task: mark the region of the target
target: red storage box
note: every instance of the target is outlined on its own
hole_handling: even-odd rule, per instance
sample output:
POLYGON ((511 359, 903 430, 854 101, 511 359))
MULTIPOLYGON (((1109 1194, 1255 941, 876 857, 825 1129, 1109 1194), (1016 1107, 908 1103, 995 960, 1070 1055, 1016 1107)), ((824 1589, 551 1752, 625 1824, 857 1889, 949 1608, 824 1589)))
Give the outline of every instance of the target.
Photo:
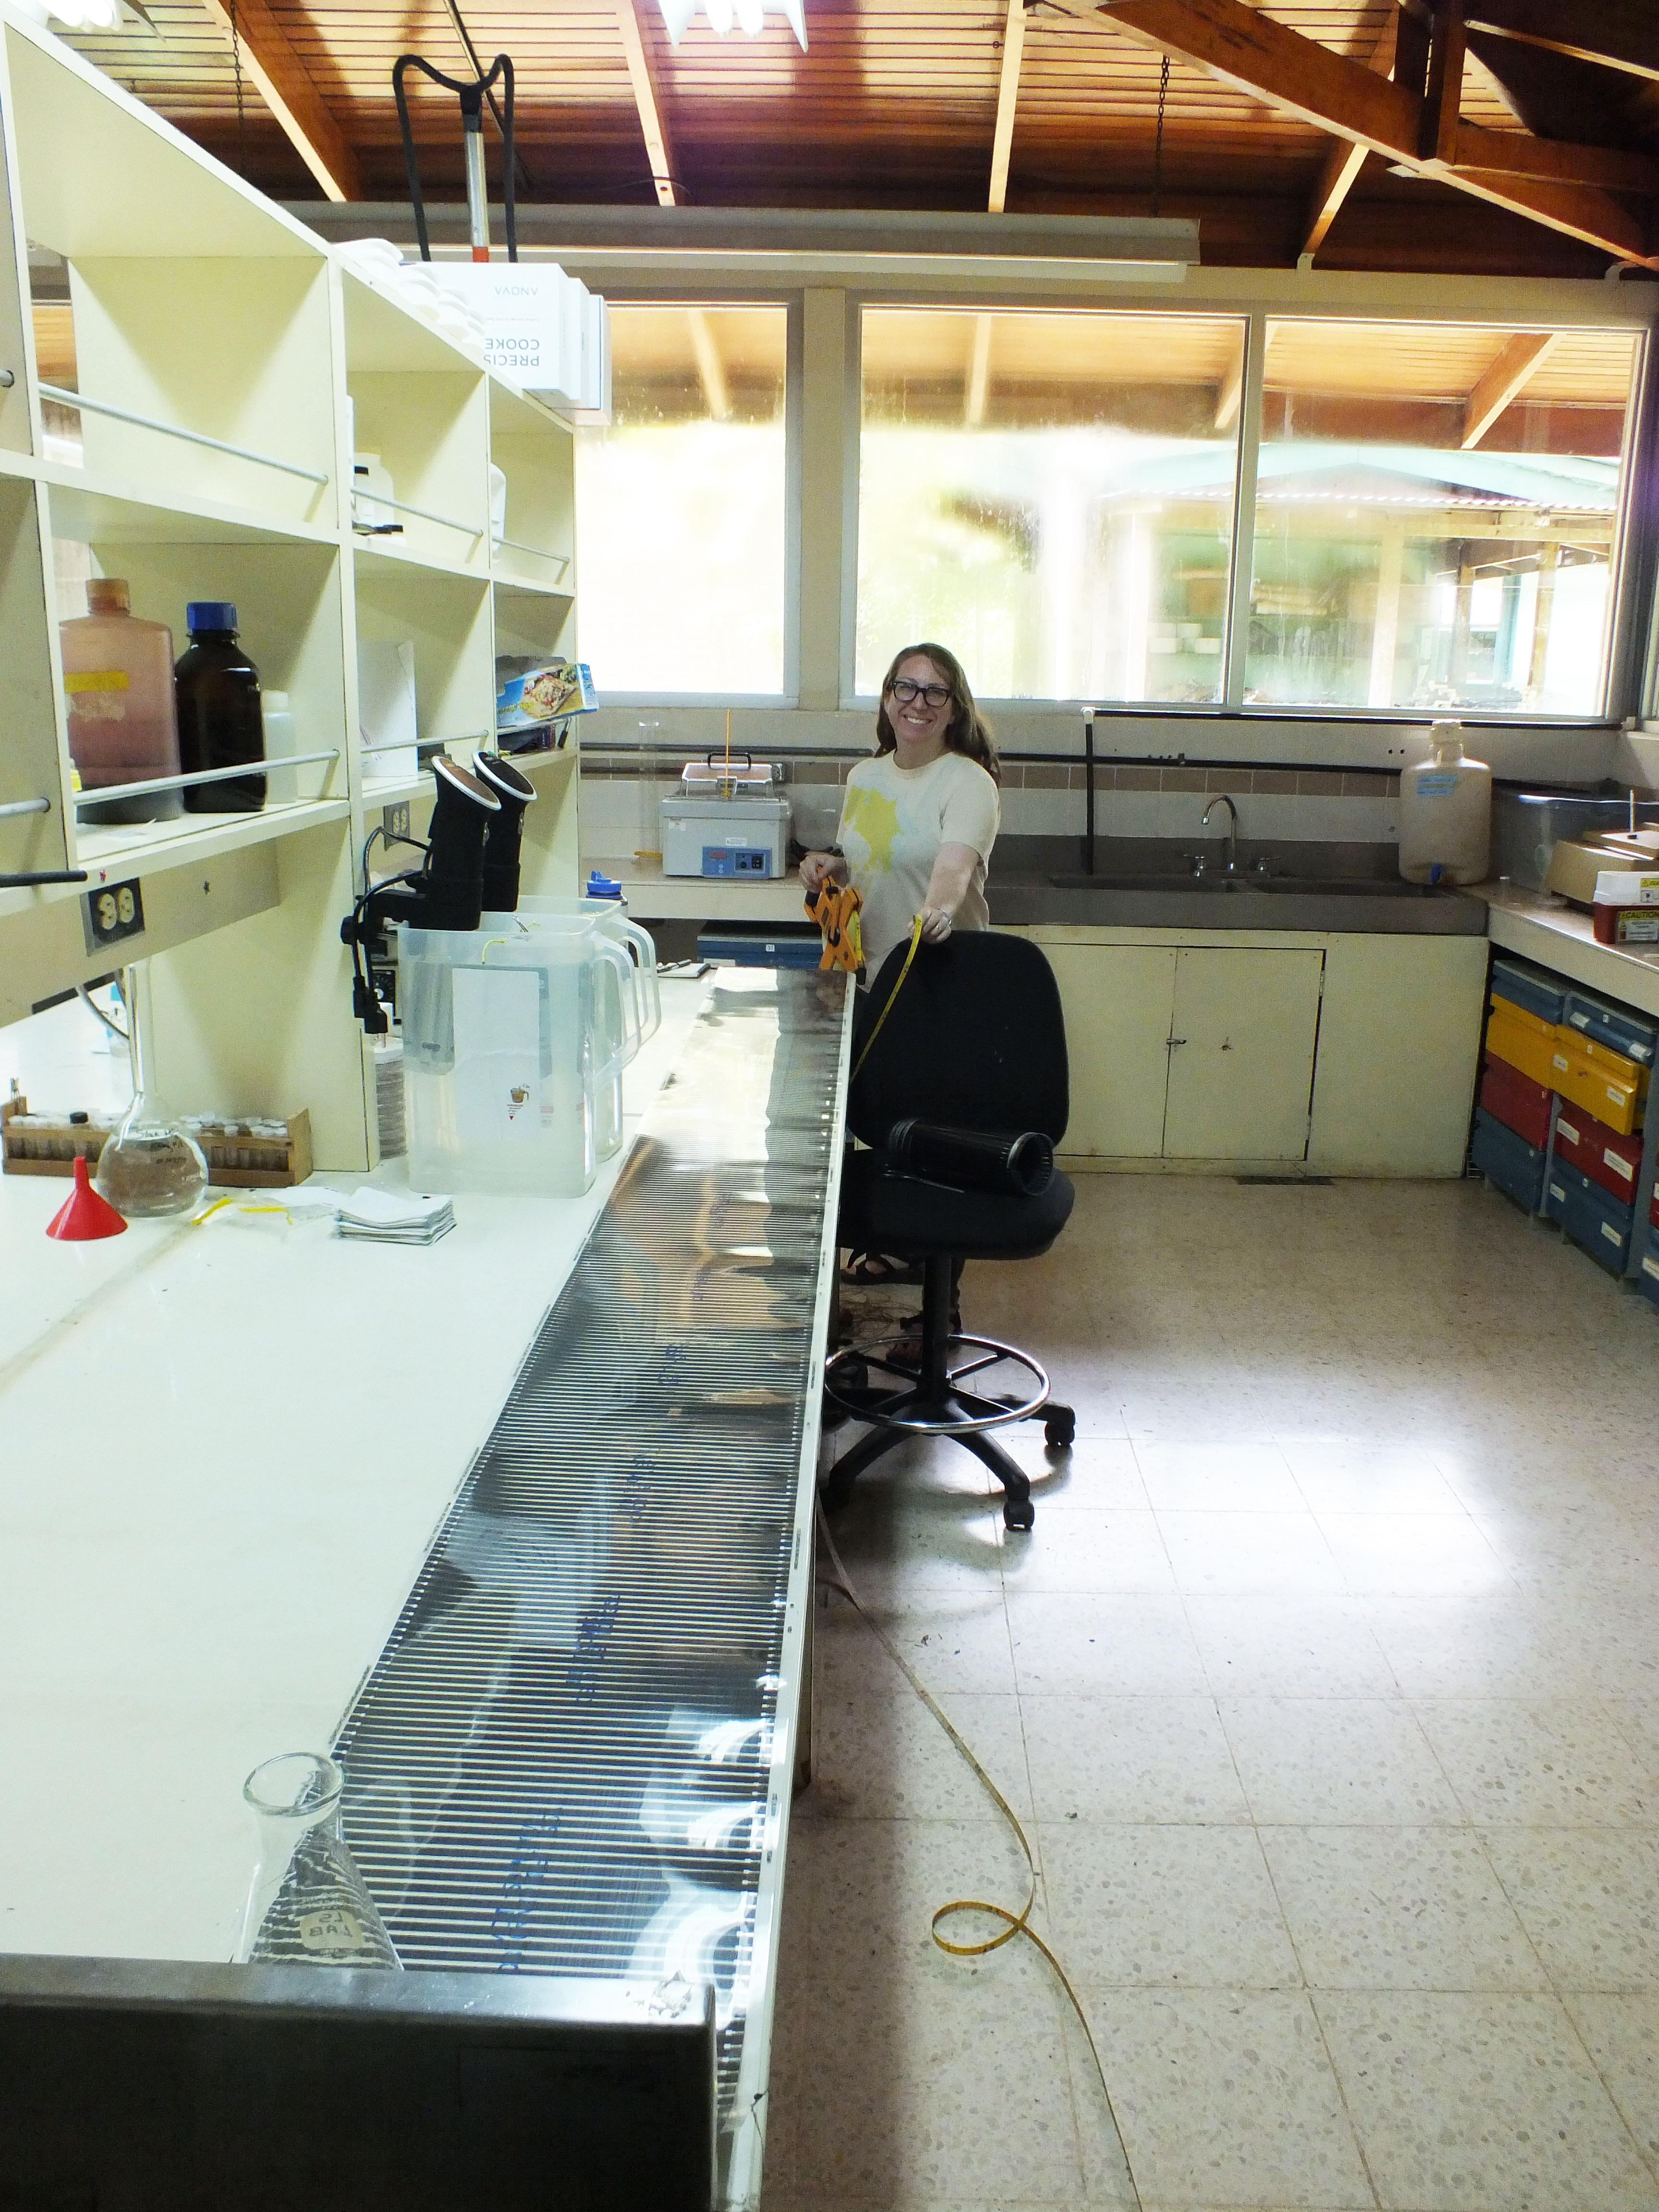
POLYGON ((1656 1229, 1659 1229, 1659 1188, 1656 1188, 1650 1201, 1650 1221, 1656 1229))
POLYGON ((1536 1149, 1543 1150, 1548 1139, 1552 1093, 1499 1057, 1487 1054, 1478 1102, 1482 1109, 1536 1149))
POLYGON ((1558 1112, 1555 1133, 1555 1154, 1572 1163, 1591 1180, 1629 1206, 1632 1204, 1639 1176, 1643 1140, 1640 1130, 1625 1136, 1589 1115, 1576 1104, 1564 1098, 1558 1112))

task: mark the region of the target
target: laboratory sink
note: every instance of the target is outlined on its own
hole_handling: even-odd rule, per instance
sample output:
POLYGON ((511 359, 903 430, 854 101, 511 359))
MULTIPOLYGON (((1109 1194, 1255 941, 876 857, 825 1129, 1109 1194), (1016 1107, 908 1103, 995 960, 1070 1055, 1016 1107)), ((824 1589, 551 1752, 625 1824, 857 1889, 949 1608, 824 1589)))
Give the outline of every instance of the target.
POLYGON ((1218 872, 1194 876, 1189 871, 1178 873, 1072 873, 1050 875, 1046 881, 1055 889, 1073 890, 1170 894, 1206 894, 1237 892, 1263 887, 1243 877, 1227 878, 1218 872))

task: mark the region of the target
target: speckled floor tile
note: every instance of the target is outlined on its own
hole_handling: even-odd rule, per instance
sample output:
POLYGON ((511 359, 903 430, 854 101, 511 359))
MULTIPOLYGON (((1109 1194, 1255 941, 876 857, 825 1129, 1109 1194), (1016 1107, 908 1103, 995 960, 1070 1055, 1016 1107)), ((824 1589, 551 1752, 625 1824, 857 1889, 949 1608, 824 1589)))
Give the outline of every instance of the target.
POLYGON ((1044 1697, 1022 1699, 1028 1762, 1037 1815, 1044 1822, 1063 1821, 1072 1815, 1122 1822, 1243 1822, 1250 1817, 1224 1730, 1209 1697, 1044 1697))
POLYGON ((1052 1940, 1063 1956, 1069 1974, 1103 1986, 1229 1987, 1263 1990, 1298 1987, 1302 1978, 1256 1836, 1249 1828, 1218 1826, 1122 1826, 1079 1819, 1042 1823, 1038 1830, 1052 1940))
POLYGON ((1157 1442, 1143 1438, 1134 1447, 1151 1504, 1159 1510, 1297 1512, 1305 1505, 1279 1448, 1272 1443, 1199 1443, 1157 1442))
MULTIPOLYGON (((1011 1692, 1016 1686, 1000 1577, 983 1591, 921 1590, 866 1601, 867 1611, 933 1694, 1011 1692)), ((913 1696, 864 1620, 841 1595, 832 1592, 815 1616, 819 1692, 858 1694, 874 1686, 882 1696, 896 1686, 913 1696)))
POLYGON ((1266 1827, 1259 1832, 1279 1899, 1310 1987, 1355 1990, 1501 1990, 1547 1988, 1548 1979, 1477 1837, 1466 1831, 1439 1828, 1266 1827))
POLYGON ((1389 1698, 1398 1694, 1397 1684, 1360 1604, 1347 1598, 1312 1595, 1223 1595, 1188 1596, 1186 1610, 1212 1688, 1218 1696, 1302 1696, 1389 1698))
POLYGON ((1292 1593, 1329 1596, 1341 1594, 1343 1584, 1340 1568, 1313 1515, 1304 1509, 1293 1512, 1158 1510, 1158 1520, 1182 1591, 1195 1595, 1292 1593))
POLYGON ((1418 1713, 1420 1724, 1472 1821, 1540 1827, 1659 1826, 1659 1796, 1639 1768, 1633 1768, 1627 1740, 1595 1701, 1437 1700, 1422 1704, 1418 1713))
POLYGON ((1656 2170, 1659 2170, 1659 1995, 1634 1996, 1570 1996, 1563 2001, 1604 2082, 1630 2129, 1656 2170))
POLYGON ((1580 1639, 1567 1633, 1547 1609, 1514 1589, 1500 1588, 1468 1596, 1383 1597, 1364 1601, 1366 1617, 1403 1692, 1412 1699, 1495 1697, 1558 1697, 1579 1688, 1593 1691, 1597 1675, 1580 1639))
POLYGON ((1109 1594, 1174 1594, 1176 1578, 1155 1517, 1150 1510, 1073 1510, 1050 1517, 1039 1510, 1036 1526, 1027 1535, 1010 1538, 1002 1553, 1002 1569, 1007 1589, 1109 1594))
POLYGON ((1647 2212, 1659 2203, 1659 2190, 1557 1998, 1547 1995, 1486 1996, 1318 1992, 1313 1999, 1382 2206, 1441 2212, 1647 2212))
POLYGON ((1304 1504, 1318 1513, 1399 1513, 1461 1515, 1465 1509, 1425 1447, 1364 1440, 1320 1441, 1310 1439, 1286 1443, 1283 1451, 1304 1504))
MULTIPOLYGON (((801 1820, 957 1820, 1000 1821, 1003 1817, 937 1722, 893 1670, 895 1690, 883 1695, 863 1674, 820 1690, 815 1708, 814 1783, 796 1802, 795 1818, 801 1820)), ((965 1692, 941 1696, 943 1708, 1014 1809, 1023 1817, 1030 1806, 1020 1705, 1012 1694, 965 1692)))
POLYGON ((1011 1590, 1006 1600, 1017 1686, 1022 1696, 1089 1692, 1128 1694, 1206 1693, 1208 1684, 1179 1597, 1154 1595, 1115 1596, 1104 1605, 1094 1595, 1011 1590))
MULTIPOLYGON (((1375 2202, 1310 2003, 1301 1992, 1131 1991, 1083 1984, 1080 1991, 1099 2046, 1132 2169, 1146 2206, 1212 2206, 1370 2208, 1375 2202)), ((1090 2130, 1079 2037, 1071 2036, 1085 2172, 1099 2131, 1090 2130)))
POLYGON ((1358 1595, 1430 1596, 1479 1593, 1508 1587, 1508 1571, 1480 1530, 1467 1516, 1437 1513, 1322 1512, 1317 1516, 1320 1527, 1339 1565, 1346 1588, 1358 1595))
POLYGON ((1036 1427, 1022 1425, 1016 1431, 1006 1432, 1001 1439, 1032 1480, 1039 1510, 1146 1509, 1149 1503, 1133 1446, 1126 1437, 1079 1436, 1071 1449, 1051 1452, 1043 1448, 1036 1427))
MULTIPOLYGON (((898 1493, 855 1488, 851 1504, 833 1526, 832 1540, 861 1597, 902 1600, 910 1591, 953 1589, 966 1596, 994 1591, 1000 1571, 1003 1529, 1000 1510, 982 1496, 942 1492, 898 1493)), ((817 1556, 821 1575, 832 1572, 827 1549, 820 1535, 817 1556)))
MULTIPOLYGON (((957 1821, 892 1820, 824 1824, 812 1838, 810 1948, 823 1982, 839 1988, 891 1981, 896 1988, 954 1986, 971 1967, 942 1952, 932 1939, 932 1917, 939 1906, 968 1898, 989 1902, 1018 1914, 1030 1892, 1030 1875, 1018 1841, 1006 1826, 957 1821)), ((951 1941, 975 1942, 997 1931, 994 1923, 963 1917, 941 1929, 951 1941)), ((1031 1918, 1041 1933, 1048 1923, 1040 1892, 1031 1918)))
POLYGON ((1659 1835, 1641 1832, 1494 1828, 1483 1831, 1483 1841, 1516 1911, 1558 1989, 1564 1992, 1630 1992, 1659 1990, 1659 1835))
POLYGON ((1413 1714, 1397 1702, 1368 1699, 1255 1699, 1218 1700, 1223 1722, 1254 1819, 1261 1823, 1388 1826, 1461 1824, 1462 1814, 1413 1714))

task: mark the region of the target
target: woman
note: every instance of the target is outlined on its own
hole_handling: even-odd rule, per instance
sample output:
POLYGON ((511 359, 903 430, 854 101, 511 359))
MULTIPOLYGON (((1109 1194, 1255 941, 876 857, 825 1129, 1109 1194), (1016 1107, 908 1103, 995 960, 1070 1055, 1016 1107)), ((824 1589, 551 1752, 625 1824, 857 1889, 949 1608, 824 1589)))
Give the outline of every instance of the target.
MULTIPOLYGON (((922 643, 897 653, 882 684, 874 757, 849 773, 836 851, 808 853, 799 872, 809 898, 815 898, 826 878, 852 884, 862 895, 861 925, 867 977, 873 977, 893 947, 908 942, 919 915, 923 942, 940 944, 957 928, 987 929, 986 867, 998 831, 1000 771, 993 740, 957 658, 938 644, 922 643)), ((843 1279, 860 1285, 920 1281, 919 1268, 890 1255, 853 1254, 843 1279)))
POLYGON ((999 827, 998 764, 993 740, 956 657, 938 644, 921 643, 896 654, 882 684, 874 757, 854 766, 848 776, 836 850, 807 854, 799 872, 809 898, 815 898, 826 878, 853 884, 862 896, 861 927, 867 972, 872 978, 894 945, 908 941, 920 914, 924 942, 940 943, 956 928, 987 929, 986 868, 999 827))

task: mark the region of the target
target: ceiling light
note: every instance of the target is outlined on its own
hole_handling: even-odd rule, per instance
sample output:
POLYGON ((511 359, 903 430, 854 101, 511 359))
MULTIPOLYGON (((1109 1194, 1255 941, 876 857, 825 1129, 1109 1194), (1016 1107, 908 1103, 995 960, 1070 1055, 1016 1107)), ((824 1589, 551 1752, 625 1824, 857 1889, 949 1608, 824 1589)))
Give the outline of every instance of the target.
MULTIPOLYGON (((671 42, 677 46, 701 3, 713 30, 724 37, 735 25, 750 37, 758 36, 763 28, 767 0, 658 0, 671 42)), ((775 0, 774 12, 782 14, 793 31, 803 52, 808 46, 804 16, 804 0, 775 0)))

